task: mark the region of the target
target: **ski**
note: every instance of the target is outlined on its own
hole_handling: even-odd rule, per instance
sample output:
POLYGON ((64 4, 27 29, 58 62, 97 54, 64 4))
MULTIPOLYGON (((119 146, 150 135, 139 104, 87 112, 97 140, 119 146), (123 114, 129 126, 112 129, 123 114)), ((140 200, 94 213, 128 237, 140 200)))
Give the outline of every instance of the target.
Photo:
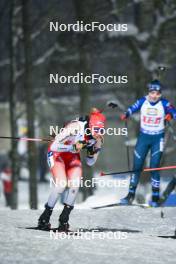
POLYGON ((41 229, 38 227, 27 227, 24 229, 31 230, 35 230, 40 231, 51 232, 63 234, 69 235, 73 235, 77 236, 80 235, 79 230, 75 230, 74 232, 74 230, 62 231, 58 230, 58 228, 43 229, 41 229))
POLYGON ((147 204, 136 204, 126 205, 119 203, 113 203, 111 204, 104 205, 102 206, 92 207, 92 209, 100 209, 113 207, 124 206, 134 206, 138 207, 146 209, 144 208, 149 208, 151 207, 147 204))
POLYGON ((52 232, 57 233, 69 235, 73 235, 80 236, 82 232, 83 233, 93 233, 91 232, 98 233, 114 232, 118 232, 135 233, 141 233, 141 231, 139 230, 122 229, 110 228, 97 227, 93 228, 80 228, 74 231, 70 230, 68 232, 58 231, 58 228, 53 228, 46 230, 42 230, 37 227, 28 227, 24 229, 33 230, 35 230, 49 232, 54 231, 52 232))
POLYGON ((157 236, 160 238, 175 239, 176 239, 176 235, 172 235, 174 236, 157 236))
POLYGON ((141 231, 139 230, 135 230, 137 229, 133 230, 124 228, 123 229, 111 228, 95 227, 97 228, 82 228, 78 229, 79 232, 82 233, 80 232, 85 233, 93 233, 91 232, 100 233, 113 232, 113 233, 117 232, 134 233, 141 233, 141 231))

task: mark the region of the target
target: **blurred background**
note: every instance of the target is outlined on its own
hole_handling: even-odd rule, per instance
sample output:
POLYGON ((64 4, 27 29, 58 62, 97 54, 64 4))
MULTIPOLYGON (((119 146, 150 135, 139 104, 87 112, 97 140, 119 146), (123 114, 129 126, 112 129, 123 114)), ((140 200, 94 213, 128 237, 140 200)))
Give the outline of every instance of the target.
MULTIPOLYGON (((89 112, 91 106, 103 108, 109 100, 115 100, 119 106, 118 110, 107 109, 106 114, 109 127, 122 128, 126 125, 118 118, 122 112, 137 99, 147 93, 147 83, 157 76, 157 67, 163 65, 167 67, 160 77, 165 88, 164 94, 172 103, 176 105, 176 37, 175 33, 176 25, 176 0, 85 0, 45 0, 0 0, 0 95, 0 136, 24 137, 48 137, 50 125, 62 127, 63 123, 89 112), (127 75, 129 80, 127 84, 49 84, 49 73, 56 73, 63 75, 75 75, 78 71, 87 74, 98 73, 102 75, 127 75), (128 24, 128 31, 121 34, 117 32, 49 32, 49 21, 67 24, 81 21, 88 23, 95 21, 106 24, 128 24)), ((0 162, 1 180, 0 203, 1 207, 7 206, 13 209, 20 208, 30 208, 35 209, 45 203, 50 190, 49 183, 50 173, 49 175, 46 159, 47 143, 29 143, 13 140, 0 139, 0 162)), ((127 147, 129 148, 131 166, 132 168, 133 152, 139 128, 139 116, 135 115, 128 123, 128 138, 122 135, 106 136, 103 150, 95 167, 89 170, 84 163, 84 179, 95 177, 102 171, 120 171, 128 169, 127 156, 127 147)), ((98 190, 98 188, 81 188, 77 202, 84 204, 91 199, 95 204, 117 201, 128 191, 128 187, 98 190)), ((172 127, 167 127, 165 153, 162 160, 162 165, 170 165, 175 164, 175 125, 172 121, 172 127)), ((138 201, 145 202, 151 191, 149 175, 145 174, 141 178, 141 185, 138 189, 138 201)), ((162 172, 162 189, 174 174, 174 171, 162 172)), ((148 165, 149 157, 145 163, 148 165)))

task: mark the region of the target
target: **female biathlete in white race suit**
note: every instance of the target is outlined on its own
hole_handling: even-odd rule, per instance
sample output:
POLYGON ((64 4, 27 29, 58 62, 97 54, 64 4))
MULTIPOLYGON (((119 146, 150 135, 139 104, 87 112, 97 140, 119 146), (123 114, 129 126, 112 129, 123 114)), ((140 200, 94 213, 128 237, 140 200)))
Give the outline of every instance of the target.
POLYGON ((54 207, 57 202, 59 195, 65 191, 64 204, 64 208, 59 218, 59 224, 58 231, 68 231, 69 227, 68 220, 69 222, 69 216, 71 211, 74 207, 75 202, 81 180, 82 174, 82 166, 80 158, 80 152, 83 148, 87 150, 86 164, 90 166, 94 165, 96 161, 102 146, 103 140, 101 129, 104 129, 106 119, 104 115, 98 109, 94 108, 87 117, 72 121, 66 125, 62 131, 56 136, 53 142, 49 145, 47 159, 48 157, 48 162, 53 179, 54 183, 54 186, 46 204, 45 205, 45 209, 38 221, 38 228, 44 230, 49 230, 51 225, 50 224, 50 217, 52 213, 54 207))

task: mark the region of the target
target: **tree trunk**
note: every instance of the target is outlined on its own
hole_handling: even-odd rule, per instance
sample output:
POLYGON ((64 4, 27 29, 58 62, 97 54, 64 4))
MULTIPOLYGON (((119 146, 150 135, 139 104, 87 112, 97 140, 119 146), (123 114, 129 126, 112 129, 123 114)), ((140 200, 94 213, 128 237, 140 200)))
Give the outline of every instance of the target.
MULTIPOLYGON (((87 34, 79 34, 77 39, 78 43, 79 63, 79 71, 83 73, 85 75, 89 75, 91 72, 91 63, 90 59, 91 57, 89 49, 90 42, 89 35, 87 34)), ((80 84, 79 84, 80 106, 80 114, 83 115, 87 114, 90 110, 90 105, 91 89, 90 84, 82 83, 80 84)), ((75 4, 76 18, 79 21, 84 21, 84 23, 87 23, 87 15, 85 15, 86 11, 87 11, 87 7, 83 1, 79 0, 75 0, 74 3, 75 4)), ((91 168, 85 164, 85 159, 86 153, 82 153, 83 171, 83 178, 84 182, 87 180, 91 180, 93 176, 93 172, 92 168, 91 168)), ((93 188, 82 187, 81 190, 83 194, 83 200, 84 200, 89 196, 93 194, 93 188)))
MULTIPOLYGON (((15 78, 17 69, 16 64, 16 50, 15 41, 16 35, 15 14, 15 8, 17 4, 17 0, 13 0, 11 1, 10 12, 10 79, 9 100, 10 122, 11 137, 15 137, 17 134, 17 128, 16 121, 17 123, 16 108, 16 82, 15 78)), ((19 162, 17 150, 17 141, 13 140, 11 140, 11 150, 10 155, 12 171, 12 191, 11 208, 13 209, 17 209, 18 205, 18 184, 19 166, 19 162)))
MULTIPOLYGON (((30 11, 30 1, 28 0, 22 0, 23 10, 23 24, 24 44, 24 48, 25 66, 24 87, 25 91, 26 101, 27 122, 28 128, 28 137, 35 137, 35 129, 34 125, 35 117, 35 109, 33 91, 33 86, 34 88, 32 81, 33 74, 32 73, 32 48, 30 34, 31 36, 31 23, 30 19, 32 15, 30 11)), ((28 145, 28 165, 30 177, 29 182, 30 204, 30 208, 33 209, 37 209, 37 161, 36 163, 37 156, 37 152, 35 143, 29 142, 28 145)))

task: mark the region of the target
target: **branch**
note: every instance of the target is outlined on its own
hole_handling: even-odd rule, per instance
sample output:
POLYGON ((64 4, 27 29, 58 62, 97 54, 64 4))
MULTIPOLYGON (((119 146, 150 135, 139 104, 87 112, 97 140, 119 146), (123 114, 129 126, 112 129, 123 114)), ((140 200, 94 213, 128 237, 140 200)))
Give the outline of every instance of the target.
POLYGON ((34 61, 33 64, 35 66, 37 66, 43 63, 51 56, 52 56, 55 51, 65 52, 66 50, 67 49, 61 47, 61 45, 60 47, 58 43, 55 43, 52 47, 45 51, 44 54, 34 61))
MULTIPOLYGON (((154 42, 156 43, 157 41, 160 37, 163 27, 168 23, 176 18, 176 10, 174 10, 172 14, 166 15, 164 16, 159 13, 159 10, 156 10, 156 23, 153 28, 154 29, 150 32, 144 32, 140 33, 137 27, 133 24, 128 24, 128 31, 126 32, 108 32, 108 37, 113 37, 121 39, 125 39, 127 43, 130 42, 138 55, 144 67, 147 71, 152 72, 156 70, 158 68, 159 64, 154 61, 151 60, 152 47, 154 42), (146 44, 146 48, 140 48, 141 44, 142 44, 144 43, 146 44)), ((134 2, 144 2, 139 0, 138 0, 134 0, 134 2)), ((159 41, 158 44, 159 46, 159 41)))
POLYGON ((40 29, 31 34, 31 40, 33 40, 41 34, 41 33, 46 27, 48 25, 49 19, 47 19, 40 28, 40 29))

